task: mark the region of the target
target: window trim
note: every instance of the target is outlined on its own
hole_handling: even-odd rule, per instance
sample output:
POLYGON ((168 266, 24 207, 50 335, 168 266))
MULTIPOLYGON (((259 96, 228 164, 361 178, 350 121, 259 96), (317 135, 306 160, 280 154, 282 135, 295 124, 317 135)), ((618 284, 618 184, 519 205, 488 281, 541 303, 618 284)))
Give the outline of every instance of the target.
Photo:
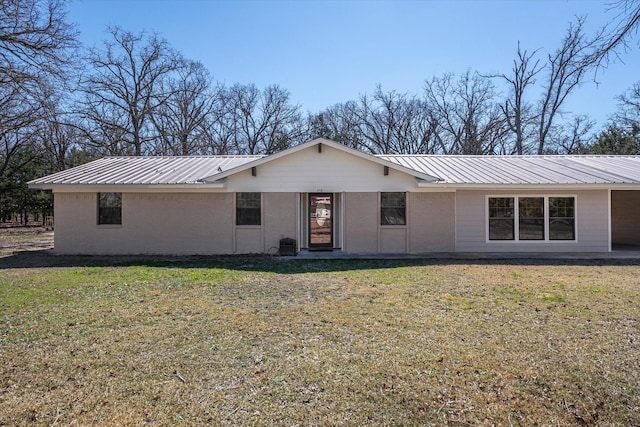
POLYGON ((234 220, 234 226, 244 228, 258 228, 262 227, 263 219, 263 201, 262 192, 248 191, 239 191, 235 192, 234 203, 234 211, 235 215, 234 220), (259 209, 259 214, 258 218, 259 222, 258 224, 238 224, 238 209, 259 209), (238 208, 238 198, 240 194, 248 194, 258 194, 260 198, 259 208, 238 208))
POLYGON ((123 223, 123 192, 106 191, 101 192, 97 192, 96 197, 96 225, 100 228, 121 228, 123 223), (101 211, 101 194, 110 194, 109 193, 120 194, 120 206, 119 204, 120 212, 120 218, 119 222, 115 223, 102 223, 101 220, 100 209, 101 211))
POLYGON ((516 194, 485 194, 484 213, 485 239, 486 244, 531 244, 535 245, 542 244, 575 244, 579 242, 578 229, 578 198, 576 194, 553 194, 545 193, 525 194, 518 193, 516 194), (514 198, 514 239, 508 240, 493 240, 489 238, 489 225, 490 221, 489 212, 489 198, 514 198), (568 240, 551 239, 549 231, 550 225, 549 198, 574 198, 574 239, 568 240), (519 210, 519 198, 544 198, 544 239, 525 239, 521 240, 519 235, 520 231, 519 210))
POLYGON ((408 209, 407 210, 408 200, 407 191, 380 191, 378 199, 379 206, 378 210, 379 218, 379 227, 390 227, 394 228, 401 227, 408 227, 408 219, 407 215, 408 209), (386 193, 398 193, 404 195, 404 207, 400 207, 404 210, 404 224, 382 224, 383 219, 382 210, 385 208, 390 208, 401 209, 398 207, 394 207, 392 206, 388 207, 384 207, 382 203, 382 195, 386 193))

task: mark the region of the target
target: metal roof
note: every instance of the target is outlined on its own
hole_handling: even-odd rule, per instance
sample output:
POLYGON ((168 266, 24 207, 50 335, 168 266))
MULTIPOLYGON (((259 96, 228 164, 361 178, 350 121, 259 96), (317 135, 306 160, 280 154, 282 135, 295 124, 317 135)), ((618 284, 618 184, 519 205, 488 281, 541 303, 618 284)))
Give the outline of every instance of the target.
POLYGON ((379 155, 379 157, 429 175, 439 177, 438 183, 463 184, 566 184, 640 184, 640 156, 629 156, 587 155, 583 156, 567 155, 532 156, 493 156, 445 155, 379 155))
MULTIPOLYGON (((576 185, 629 184, 640 185, 640 156, 610 156, 606 155, 580 156, 565 155, 545 156, 394 155, 384 155, 370 156, 362 153, 362 157, 368 157, 374 161, 397 165, 408 174, 412 172, 428 186, 532 185, 576 185), (436 181, 422 177, 436 177, 436 181)), ((260 162, 267 162, 307 146, 307 144, 269 156, 193 156, 171 157, 108 157, 28 182, 34 188, 49 188, 53 186, 114 185, 205 185, 245 169, 260 162)))
POLYGON ((29 184, 36 186, 56 184, 85 185, 117 185, 121 184, 134 185, 168 184, 191 184, 200 182, 202 179, 242 165, 263 157, 262 156, 182 156, 180 157, 108 157, 28 182, 29 184))

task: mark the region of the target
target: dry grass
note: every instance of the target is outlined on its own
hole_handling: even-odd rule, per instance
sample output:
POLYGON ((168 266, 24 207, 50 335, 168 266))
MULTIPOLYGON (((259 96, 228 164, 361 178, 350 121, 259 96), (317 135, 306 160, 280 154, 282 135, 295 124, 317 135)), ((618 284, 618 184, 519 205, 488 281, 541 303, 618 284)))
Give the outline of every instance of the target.
POLYGON ((253 261, 233 259, 103 267, 77 267, 0 269, 0 425, 168 425, 179 424, 268 425, 640 425, 640 268, 636 265, 595 265, 442 264, 414 261, 253 261))
POLYGON ((11 227, 9 228, 0 228, 0 258, 12 255, 15 251, 25 251, 49 249, 53 248, 53 231, 45 229, 41 227, 11 227))

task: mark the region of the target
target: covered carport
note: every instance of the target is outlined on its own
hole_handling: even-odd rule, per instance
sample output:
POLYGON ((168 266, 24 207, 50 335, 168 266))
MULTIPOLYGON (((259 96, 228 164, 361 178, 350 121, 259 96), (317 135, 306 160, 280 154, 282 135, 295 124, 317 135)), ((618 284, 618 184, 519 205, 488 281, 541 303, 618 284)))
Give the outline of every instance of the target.
POLYGON ((611 240, 613 250, 640 250, 640 190, 611 190, 611 240))

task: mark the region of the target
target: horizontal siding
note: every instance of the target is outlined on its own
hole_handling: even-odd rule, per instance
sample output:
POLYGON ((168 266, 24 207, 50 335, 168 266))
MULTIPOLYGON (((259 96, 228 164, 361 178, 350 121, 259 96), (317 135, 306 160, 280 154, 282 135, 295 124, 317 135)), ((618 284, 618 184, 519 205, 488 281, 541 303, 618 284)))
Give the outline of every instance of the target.
POLYGON ((315 145, 303 150, 258 166, 255 178, 249 170, 228 177, 227 187, 228 191, 290 192, 367 192, 390 191, 405 191, 416 188, 416 177, 391 169, 388 176, 384 176, 384 166, 346 152, 323 145, 320 153, 315 145))
POLYGON ((609 247, 608 220, 608 193, 605 189, 593 191, 576 191, 572 192, 558 191, 541 192, 537 191, 520 191, 516 192, 498 191, 456 191, 456 252, 595 252, 608 251, 609 247), (533 195, 543 196, 556 195, 576 195, 577 240, 569 242, 486 242, 487 212, 486 195, 501 195, 510 196, 533 195))

